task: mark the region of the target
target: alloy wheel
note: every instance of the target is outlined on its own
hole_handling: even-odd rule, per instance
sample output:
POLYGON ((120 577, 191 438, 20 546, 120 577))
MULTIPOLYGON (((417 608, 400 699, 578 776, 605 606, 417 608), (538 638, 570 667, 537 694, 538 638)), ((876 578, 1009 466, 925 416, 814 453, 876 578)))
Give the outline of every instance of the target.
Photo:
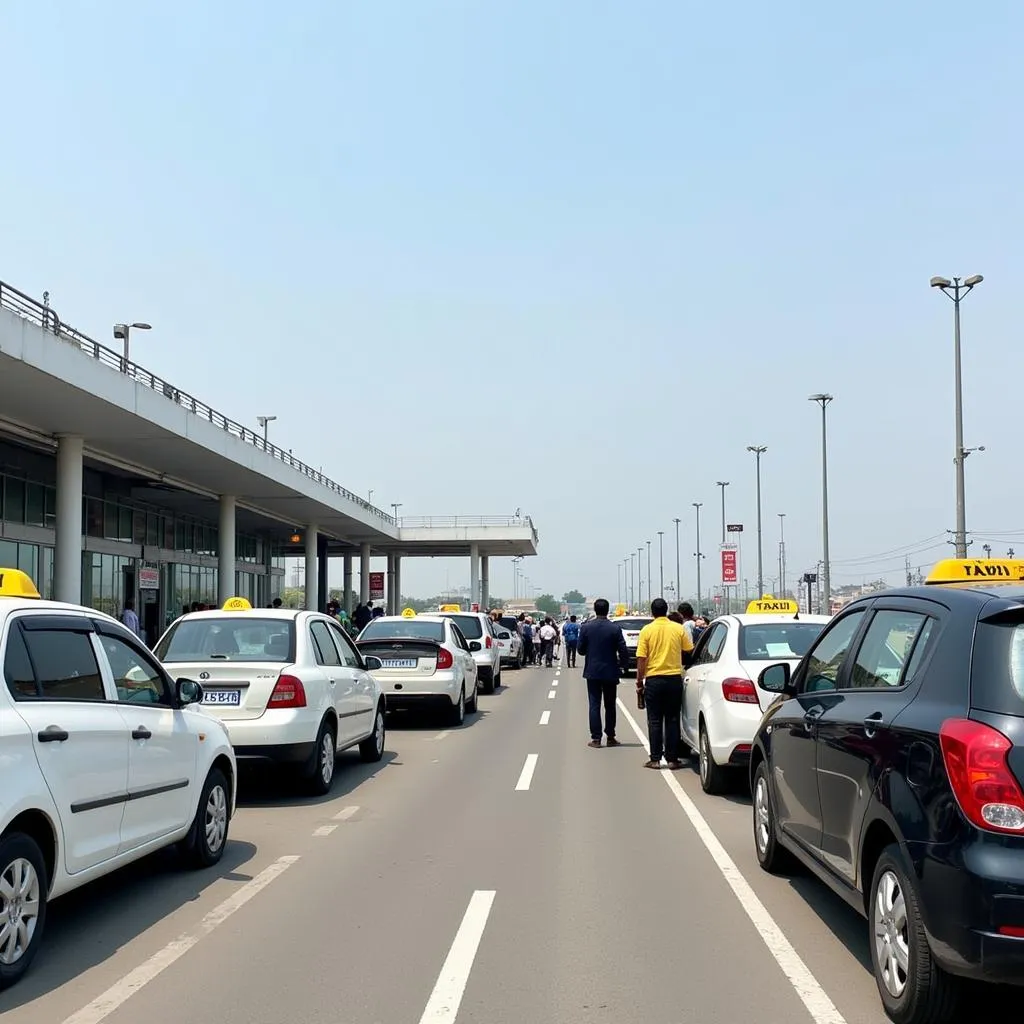
POLYGON ((35 868, 30 861, 24 858, 16 858, 7 865, 0 876, 0 963, 12 965, 18 962, 26 953, 34 936, 40 913, 40 880, 35 868))

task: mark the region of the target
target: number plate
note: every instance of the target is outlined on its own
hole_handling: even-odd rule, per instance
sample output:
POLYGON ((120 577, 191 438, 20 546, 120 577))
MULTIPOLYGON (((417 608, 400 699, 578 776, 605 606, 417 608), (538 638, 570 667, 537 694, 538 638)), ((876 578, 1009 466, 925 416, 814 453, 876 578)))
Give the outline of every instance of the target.
POLYGON ((237 690, 204 690, 203 703, 208 705, 229 706, 240 706, 241 691, 237 690))
POLYGON ((417 664, 416 659, 382 659, 382 668, 415 668, 417 664))

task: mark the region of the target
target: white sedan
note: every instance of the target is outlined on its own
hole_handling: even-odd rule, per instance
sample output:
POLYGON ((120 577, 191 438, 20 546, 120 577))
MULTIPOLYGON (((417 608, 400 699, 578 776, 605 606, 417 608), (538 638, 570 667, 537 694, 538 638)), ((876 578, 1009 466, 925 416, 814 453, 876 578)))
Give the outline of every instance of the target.
POLYGON ((791 611, 786 615, 753 613, 723 616, 713 621, 698 642, 691 665, 685 672, 681 729, 683 740, 699 754, 701 787, 709 794, 725 791, 733 775, 748 765, 752 742, 763 713, 777 695, 761 690, 755 681, 765 664, 788 661, 794 669, 829 620, 828 616, 796 615, 791 611))
POLYGON ((295 768, 314 794, 329 793, 334 780, 336 753, 356 745, 364 762, 380 761, 385 743, 385 701, 369 665, 334 618, 315 612, 280 608, 253 610, 245 599, 233 598, 220 610, 191 613, 176 620, 158 642, 154 651, 169 671, 199 679, 204 689, 203 706, 227 726, 237 758, 268 761, 295 768))

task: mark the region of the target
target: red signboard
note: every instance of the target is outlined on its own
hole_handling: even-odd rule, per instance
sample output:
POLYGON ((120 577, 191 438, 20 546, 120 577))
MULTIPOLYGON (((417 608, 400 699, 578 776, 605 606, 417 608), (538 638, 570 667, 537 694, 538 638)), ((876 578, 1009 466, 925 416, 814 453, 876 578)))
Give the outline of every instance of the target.
POLYGON ((385 594, 385 572, 371 572, 369 575, 369 587, 370 591, 369 600, 379 600, 384 598, 385 594))
POLYGON ((722 582, 725 584, 738 583, 737 564, 737 551, 725 549, 721 553, 722 582))

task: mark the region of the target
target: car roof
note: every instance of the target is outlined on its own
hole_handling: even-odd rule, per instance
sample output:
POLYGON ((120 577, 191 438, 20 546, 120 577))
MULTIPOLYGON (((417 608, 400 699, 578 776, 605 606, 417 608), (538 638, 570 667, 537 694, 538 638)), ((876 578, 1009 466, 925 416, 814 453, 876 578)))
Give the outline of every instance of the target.
POLYGON ((219 618, 241 618, 252 617, 288 620, 295 619, 302 614, 322 614, 304 609, 268 608, 264 609, 258 608, 231 610, 218 608, 192 612, 179 616, 179 620, 186 619, 219 618))
POLYGON ((720 616, 713 621, 728 619, 743 625, 767 625, 775 623, 795 623, 808 622, 814 624, 824 624, 831 621, 831 617, 824 615, 814 615, 801 613, 797 616, 756 613, 740 613, 720 616))
POLYGON ((421 620, 431 622, 443 622, 447 618, 447 614, 458 614, 456 613, 448 613, 443 615, 439 613, 437 614, 418 614, 414 617, 397 615, 389 615, 379 616, 372 620, 370 624, 374 622, 387 621, 410 621, 421 620))
POLYGON ((99 610, 82 605, 43 599, 0 596, 0 619, 11 613, 24 610, 33 611, 42 610, 52 612, 72 612, 114 623, 120 624, 116 618, 99 610))

